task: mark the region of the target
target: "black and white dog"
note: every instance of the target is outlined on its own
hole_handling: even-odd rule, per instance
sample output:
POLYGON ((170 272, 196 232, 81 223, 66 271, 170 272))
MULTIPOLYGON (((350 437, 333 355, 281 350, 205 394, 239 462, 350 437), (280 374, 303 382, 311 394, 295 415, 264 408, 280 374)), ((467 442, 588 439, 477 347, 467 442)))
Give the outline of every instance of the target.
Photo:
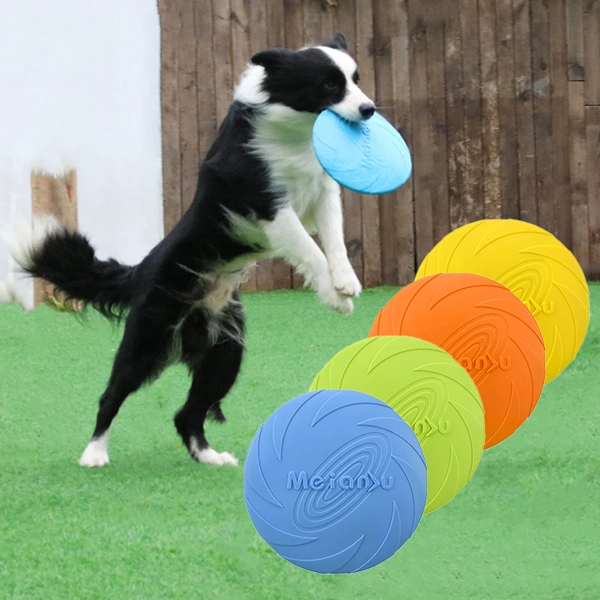
POLYGON ((85 302, 111 319, 127 314, 123 339, 117 352, 107 388, 101 397, 94 433, 79 462, 88 467, 107 465, 109 427, 125 399, 143 384, 156 378, 172 362, 183 362, 191 372, 192 382, 187 401, 174 418, 175 425, 193 460, 206 463, 237 465, 237 459, 228 452, 215 452, 205 438, 204 423, 207 418, 225 421, 220 404, 235 382, 242 360, 244 341, 244 317, 238 291, 248 264, 260 258, 280 256, 302 274, 324 303, 341 313, 349 314, 362 288, 349 262, 343 236, 340 188, 323 170, 315 157, 311 140, 312 127, 318 114, 328 108, 350 121, 371 118, 376 105, 359 89, 357 65, 348 53, 344 36, 340 34, 319 46, 299 50, 269 49, 254 55, 235 89, 233 102, 214 143, 201 166, 194 201, 175 228, 136 266, 126 266, 112 259, 100 261, 84 235, 68 229, 49 216, 39 217, 12 242, 12 256, 27 274, 47 280, 69 298, 85 302), (311 237, 313 231, 319 234, 323 251, 311 237))

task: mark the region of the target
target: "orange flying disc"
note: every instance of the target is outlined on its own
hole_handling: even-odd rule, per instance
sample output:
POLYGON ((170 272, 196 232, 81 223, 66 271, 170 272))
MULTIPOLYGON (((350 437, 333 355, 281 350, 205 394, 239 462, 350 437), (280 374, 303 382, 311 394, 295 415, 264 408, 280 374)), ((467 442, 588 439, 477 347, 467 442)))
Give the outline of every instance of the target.
POLYGON ((507 287, 483 276, 467 273, 435 274, 418 280, 400 290, 379 313, 368 336, 403 335, 417 337, 435 344, 445 350, 469 372, 479 391, 485 411, 485 449, 493 446, 510 436, 531 414, 542 392, 545 376, 545 348, 541 331, 529 309, 507 287))

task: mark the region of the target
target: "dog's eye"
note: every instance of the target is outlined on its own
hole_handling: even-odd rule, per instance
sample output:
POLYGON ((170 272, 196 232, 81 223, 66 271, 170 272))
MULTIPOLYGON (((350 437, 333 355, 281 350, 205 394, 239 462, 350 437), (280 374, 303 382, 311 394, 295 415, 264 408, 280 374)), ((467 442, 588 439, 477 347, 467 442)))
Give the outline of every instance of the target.
POLYGON ((356 71, 353 75, 352 79, 355 84, 358 84, 360 80, 360 77, 358 71, 356 71))
POLYGON ((338 88, 337 83, 331 81, 327 81, 324 85, 325 89, 330 90, 334 90, 338 88))

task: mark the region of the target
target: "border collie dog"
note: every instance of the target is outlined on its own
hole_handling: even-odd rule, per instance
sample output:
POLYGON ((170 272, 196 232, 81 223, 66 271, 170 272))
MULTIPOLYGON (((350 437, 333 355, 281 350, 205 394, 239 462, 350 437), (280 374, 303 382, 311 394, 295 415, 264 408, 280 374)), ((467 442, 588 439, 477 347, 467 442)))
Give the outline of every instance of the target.
POLYGON ((357 65, 348 53, 344 36, 337 34, 324 44, 295 51, 281 48, 268 49, 253 56, 235 90, 232 104, 213 144, 200 167, 194 200, 175 228, 136 266, 127 266, 113 259, 99 260, 86 236, 68 229, 49 215, 36 217, 27 229, 14 237, 11 247, 13 257, 27 275, 47 280, 68 298, 86 303, 110 319, 126 318, 123 338, 115 358, 108 384, 100 399, 95 430, 78 463, 92 468, 107 465, 109 428, 125 399, 144 384, 156 379, 167 365, 181 361, 188 367, 192 380, 187 400, 174 417, 175 426, 193 460, 204 463, 237 465, 237 459, 228 452, 217 452, 206 442, 204 420, 225 421, 220 402, 233 386, 241 366, 244 343, 244 317, 238 291, 246 267, 255 260, 274 256, 283 257, 312 287, 323 302, 340 313, 349 314, 354 307, 351 298, 359 295, 362 288, 349 262, 343 236, 340 188, 320 167, 312 147, 312 128, 318 114, 328 108, 352 122, 371 118, 376 105, 359 89, 357 65), (323 249, 310 236, 317 232, 323 249))

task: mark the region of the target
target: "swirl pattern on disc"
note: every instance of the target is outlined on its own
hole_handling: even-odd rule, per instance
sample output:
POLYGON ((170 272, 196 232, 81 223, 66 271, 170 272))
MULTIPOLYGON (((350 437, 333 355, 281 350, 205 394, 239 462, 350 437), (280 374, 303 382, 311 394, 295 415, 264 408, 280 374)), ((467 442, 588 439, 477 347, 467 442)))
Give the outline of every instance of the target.
POLYGON ((412 430, 388 405, 373 397, 356 391, 338 390, 307 393, 284 404, 260 428, 251 444, 244 468, 244 495, 249 514, 261 537, 285 559, 305 569, 322 573, 346 573, 360 571, 377 565, 395 553, 412 535, 423 513, 426 497, 426 467, 422 450, 412 430))

